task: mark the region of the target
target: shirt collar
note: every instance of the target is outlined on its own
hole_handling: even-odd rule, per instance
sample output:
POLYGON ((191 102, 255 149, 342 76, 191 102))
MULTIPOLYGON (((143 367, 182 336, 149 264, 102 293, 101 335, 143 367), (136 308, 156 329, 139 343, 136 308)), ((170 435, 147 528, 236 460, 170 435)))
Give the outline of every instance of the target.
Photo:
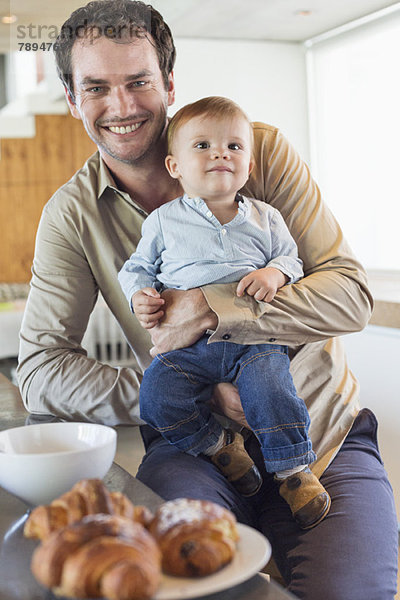
POLYGON ((205 204, 202 198, 200 197, 192 197, 187 194, 187 193, 183 193, 185 194, 182 196, 183 201, 188 204, 192 206, 197 206, 205 204))
POLYGON ((141 206, 137 204, 134 200, 128 193, 123 191, 118 188, 107 166, 99 153, 98 157, 99 159, 98 178, 97 199, 99 200, 108 189, 109 189, 126 199, 130 203, 135 207, 142 216, 146 217, 147 213, 141 206))
POLYGON ((116 191, 120 192, 117 187, 115 182, 109 170, 104 162, 102 158, 99 153, 98 185, 97 196, 99 200, 107 188, 111 188, 116 191))
MULTIPOLYGON (((206 204, 201 197, 196 197, 192 198, 187 194, 185 193, 182 198, 184 202, 188 204, 193 207, 204 207, 208 209, 206 204)), ((238 208, 238 215, 243 215, 243 216, 247 215, 249 208, 249 201, 246 197, 242 196, 241 197, 243 201, 237 202, 238 208)))

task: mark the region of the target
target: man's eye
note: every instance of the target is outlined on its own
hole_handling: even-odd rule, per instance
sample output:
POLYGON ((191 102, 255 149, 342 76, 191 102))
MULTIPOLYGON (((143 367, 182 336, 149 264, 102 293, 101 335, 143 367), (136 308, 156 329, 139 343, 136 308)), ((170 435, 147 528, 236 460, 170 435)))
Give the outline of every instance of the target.
POLYGON ((209 143, 204 141, 203 142, 199 142, 195 144, 195 148, 200 149, 205 149, 209 148, 209 143))
POLYGON ((130 86, 133 88, 140 88, 146 86, 148 82, 146 81, 140 80, 138 81, 134 81, 130 83, 130 86))
POLYGON ((104 91, 104 88, 99 86, 94 86, 90 88, 89 88, 86 90, 87 92, 96 94, 100 93, 104 91))
POLYGON ((228 144, 230 145, 228 146, 230 150, 240 150, 241 148, 239 144, 235 143, 230 143, 232 144, 228 144))

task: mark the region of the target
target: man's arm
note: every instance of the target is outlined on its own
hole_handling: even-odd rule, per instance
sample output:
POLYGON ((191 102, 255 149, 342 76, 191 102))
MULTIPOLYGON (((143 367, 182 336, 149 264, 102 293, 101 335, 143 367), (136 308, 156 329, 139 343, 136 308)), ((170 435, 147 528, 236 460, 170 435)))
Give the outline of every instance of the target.
POLYGON ((165 302, 163 307, 164 315, 159 324, 151 329, 151 338, 154 345, 150 352, 153 357, 159 353, 166 352, 170 350, 189 346, 196 342, 207 330, 214 330, 217 326, 218 321, 216 315, 209 307, 202 292, 198 287, 193 289, 185 290, 166 289, 161 295, 165 302))
MULTIPOLYGON (((25 405, 30 412, 38 414, 49 413, 63 418, 94 421, 111 424, 139 422, 138 393, 141 376, 132 369, 125 368, 117 369, 87 357, 80 343, 87 326, 88 319, 97 298, 98 288, 74 224, 70 228, 66 215, 58 216, 57 206, 53 211, 44 210, 37 236, 32 282, 21 331, 18 377, 25 405)), ((126 309, 127 319, 133 319, 121 293, 121 305, 126 309)), ((139 339, 142 331, 145 338, 145 332, 137 325, 139 339)), ((118 284, 115 277, 116 289, 118 284)))

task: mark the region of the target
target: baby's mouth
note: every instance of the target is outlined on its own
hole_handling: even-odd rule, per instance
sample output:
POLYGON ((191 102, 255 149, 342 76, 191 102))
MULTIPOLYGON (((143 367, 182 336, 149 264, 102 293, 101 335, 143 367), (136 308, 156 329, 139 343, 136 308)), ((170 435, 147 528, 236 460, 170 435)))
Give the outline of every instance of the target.
POLYGON ((210 169, 209 168, 209 172, 227 172, 232 173, 232 169, 226 166, 216 166, 210 169))

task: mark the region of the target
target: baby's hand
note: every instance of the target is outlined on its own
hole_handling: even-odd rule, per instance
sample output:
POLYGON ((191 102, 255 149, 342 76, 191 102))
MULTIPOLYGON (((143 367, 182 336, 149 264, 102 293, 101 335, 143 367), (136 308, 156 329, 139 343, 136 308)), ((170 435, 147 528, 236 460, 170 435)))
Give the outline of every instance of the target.
POLYGON ((157 325, 164 313, 160 308, 165 302, 165 301, 155 289, 151 287, 147 287, 140 290, 133 295, 131 300, 133 309, 142 327, 146 329, 150 329, 157 325))
POLYGON ((280 288, 288 281, 288 277, 279 270, 273 267, 267 267, 253 271, 246 275, 239 281, 236 292, 239 297, 243 295, 244 292, 258 300, 266 302, 271 302, 278 290, 280 288))

